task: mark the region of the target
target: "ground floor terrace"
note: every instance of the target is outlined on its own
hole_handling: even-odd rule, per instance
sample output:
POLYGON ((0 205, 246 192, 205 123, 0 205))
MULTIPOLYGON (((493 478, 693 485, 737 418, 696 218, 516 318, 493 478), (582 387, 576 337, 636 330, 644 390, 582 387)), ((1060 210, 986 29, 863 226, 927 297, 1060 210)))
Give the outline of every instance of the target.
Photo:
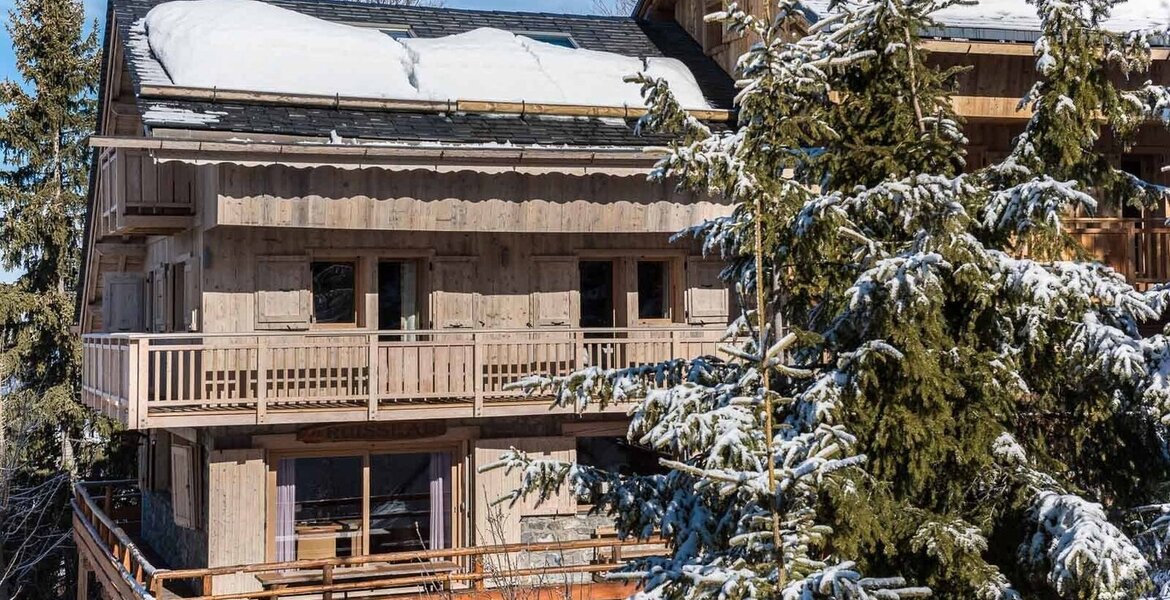
POLYGON ((74 495, 74 537, 79 550, 83 598, 333 598, 397 596, 415 598, 625 598, 635 589, 630 581, 606 578, 631 558, 665 551, 659 539, 618 541, 609 516, 597 514, 563 488, 547 501, 498 502, 519 485, 519 474, 486 468, 512 447, 534 456, 596 466, 619 472, 656 472, 656 456, 624 442, 625 419, 547 417, 542 418, 359 424, 325 424, 303 427, 157 429, 141 437, 138 481, 78 483, 74 495))

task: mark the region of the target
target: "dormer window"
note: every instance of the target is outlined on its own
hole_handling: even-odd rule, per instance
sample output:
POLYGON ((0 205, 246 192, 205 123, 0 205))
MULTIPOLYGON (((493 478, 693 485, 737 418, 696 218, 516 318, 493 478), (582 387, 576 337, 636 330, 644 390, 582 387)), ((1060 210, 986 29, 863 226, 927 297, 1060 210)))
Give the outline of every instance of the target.
POLYGON ((566 48, 575 49, 580 47, 570 34, 551 32, 535 32, 515 31, 514 34, 532 39, 536 41, 550 44, 566 48))

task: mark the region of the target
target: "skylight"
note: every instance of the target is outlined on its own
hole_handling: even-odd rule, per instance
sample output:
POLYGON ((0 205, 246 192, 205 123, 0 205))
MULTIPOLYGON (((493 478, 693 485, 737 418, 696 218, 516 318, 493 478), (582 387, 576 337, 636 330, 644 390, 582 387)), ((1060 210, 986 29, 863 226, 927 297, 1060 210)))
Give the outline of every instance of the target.
POLYGON ((580 47, 572 37, 571 35, 563 33, 547 32, 535 32, 515 31, 515 35, 527 37, 536 41, 554 45, 566 48, 575 49, 580 47))

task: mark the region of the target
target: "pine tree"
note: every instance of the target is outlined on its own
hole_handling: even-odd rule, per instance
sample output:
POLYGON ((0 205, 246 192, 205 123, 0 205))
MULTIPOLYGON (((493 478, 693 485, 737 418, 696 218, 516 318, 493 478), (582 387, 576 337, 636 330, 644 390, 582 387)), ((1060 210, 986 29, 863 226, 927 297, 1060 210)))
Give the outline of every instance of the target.
POLYGON ((736 202, 733 214, 688 231, 729 260, 726 276, 750 308, 733 332, 748 341, 726 349, 727 360, 706 357, 637 369, 588 370, 562 378, 534 379, 528 387, 553 390, 562 405, 637 398, 629 440, 666 454, 667 476, 622 477, 510 454, 502 464, 525 471, 523 491, 548 490, 564 479, 618 519, 619 530, 632 537, 659 530, 671 541, 672 557, 635 565, 647 598, 853 598, 868 592, 819 584, 840 562, 851 558, 862 572, 897 573, 947 599, 1129 599, 1152 591, 1157 569, 1130 525, 1136 515, 1169 513, 1158 502, 1170 472, 1164 441, 1170 414, 1170 345, 1162 335, 1142 338, 1138 325, 1158 320, 1169 306, 1170 288, 1139 292, 1107 266, 1065 259, 1064 248, 1042 243, 1074 205, 1092 206, 1094 193, 1161 194, 1161 190, 1116 174, 1093 144, 1105 124, 1122 137, 1146 118, 1166 118, 1166 89, 1151 85, 1127 93, 1090 69, 1088 57, 1127 55, 1117 66, 1139 67, 1148 48, 1139 37, 1106 35, 1100 25, 1111 3, 1098 0, 1038 1, 1043 28, 1037 59, 1043 79, 1029 98, 1035 114, 1009 160, 982 173, 962 174, 962 127, 942 101, 950 73, 929 67, 914 35, 945 2, 891 0, 833 4, 830 16, 790 43, 780 33, 798 7, 782 0, 775 16, 752 17, 733 5, 714 17, 764 39, 738 62, 740 127, 733 133, 714 132, 679 110, 663 84, 642 79, 652 110, 642 125, 680 134, 655 172, 693 190, 723 195, 736 202), (771 487, 766 474, 772 464, 781 484, 771 487), (890 113, 881 121, 872 118, 874 106, 890 113), (780 536, 768 535, 777 515, 780 536))
POLYGON ((73 476, 84 474, 102 450, 99 445, 78 442, 102 433, 78 401, 79 345, 72 329, 79 264, 89 157, 85 142, 94 122, 94 88, 98 74, 96 31, 86 32, 82 3, 75 0, 19 0, 11 12, 9 24, 20 79, 0 82, 0 103, 5 109, 0 121, 0 142, 6 166, 0 174, 0 259, 5 267, 22 273, 14 283, 0 287, 0 346, 5 384, 3 403, 4 441, 0 503, 0 597, 48 597, 62 594, 72 577, 62 577, 71 561, 68 543, 70 485, 73 476))

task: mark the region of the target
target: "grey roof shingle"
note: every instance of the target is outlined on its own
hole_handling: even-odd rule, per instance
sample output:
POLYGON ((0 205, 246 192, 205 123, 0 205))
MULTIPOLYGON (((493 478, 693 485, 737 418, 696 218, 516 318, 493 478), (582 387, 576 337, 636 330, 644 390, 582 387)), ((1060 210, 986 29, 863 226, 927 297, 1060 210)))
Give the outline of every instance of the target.
MULTIPOLYGON (((638 146, 665 142, 662 136, 635 136, 631 122, 612 119, 421 113, 313 108, 256 104, 141 98, 137 101, 145 123, 150 128, 189 129, 250 134, 275 134, 325 137, 334 131, 344 137, 407 142, 538 144, 580 146, 638 146), (194 113, 205 118, 181 118, 183 113, 194 113)), ((682 61, 692 72, 708 100, 715 107, 730 109, 735 88, 731 79, 677 23, 640 21, 631 18, 393 6, 355 1, 333 0, 264 0, 272 4, 331 21, 357 24, 407 26, 419 37, 435 37, 465 32, 482 26, 515 31, 569 34, 583 48, 637 57, 670 57, 682 61)), ((131 79, 137 91, 143 83, 158 83, 166 75, 133 28, 159 0, 112 0, 116 27, 126 47, 131 79)))

